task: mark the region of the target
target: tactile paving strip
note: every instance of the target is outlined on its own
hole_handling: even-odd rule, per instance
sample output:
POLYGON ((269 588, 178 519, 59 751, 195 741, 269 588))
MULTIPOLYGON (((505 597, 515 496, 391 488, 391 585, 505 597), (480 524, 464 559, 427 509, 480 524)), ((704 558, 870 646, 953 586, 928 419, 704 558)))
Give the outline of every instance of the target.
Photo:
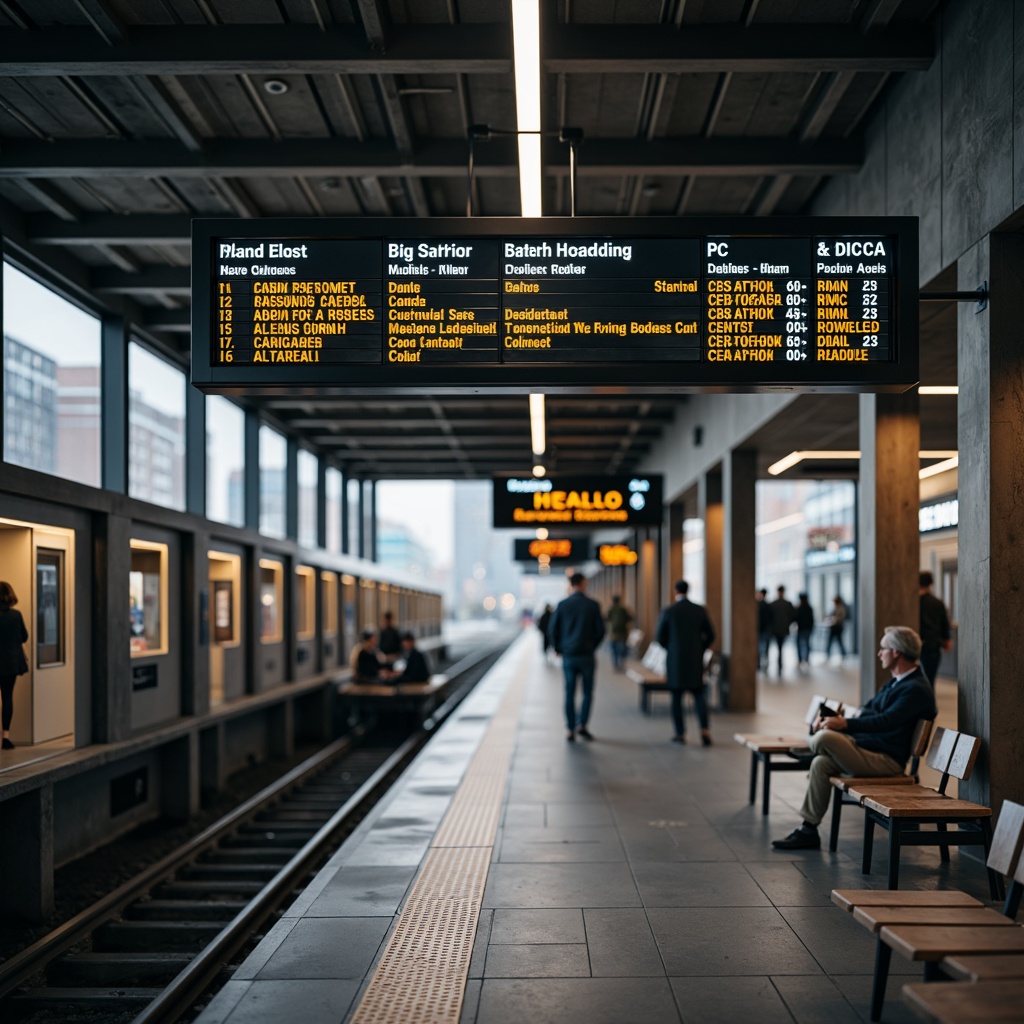
POLYGON ((456 1024, 460 1017, 466 981, 514 743, 518 716, 527 675, 526 659, 522 657, 515 663, 518 669, 484 735, 434 839, 375 972, 350 1024, 456 1024))

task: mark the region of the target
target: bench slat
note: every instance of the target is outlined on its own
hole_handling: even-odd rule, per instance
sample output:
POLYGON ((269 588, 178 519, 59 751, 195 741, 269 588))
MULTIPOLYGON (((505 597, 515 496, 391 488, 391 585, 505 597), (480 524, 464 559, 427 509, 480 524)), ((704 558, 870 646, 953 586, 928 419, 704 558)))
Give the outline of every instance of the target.
POLYGON ((831 893, 832 902, 851 913, 857 906, 870 907, 948 907, 952 906, 967 907, 984 907, 981 901, 959 890, 939 890, 933 891, 911 890, 906 891, 892 890, 863 890, 835 889, 831 893))
POLYGON ((986 981, 973 985, 909 984, 903 986, 904 1000, 926 1019, 945 1023, 971 1024, 993 1021, 1020 1021, 1021 1007, 1024 1002, 1024 981, 986 981))
POLYGON ((902 785, 909 786, 917 784, 912 776, 902 775, 898 776, 858 777, 847 777, 843 776, 831 777, 830 781, 834 788, 847 792, 854 788, 859 789, 869 786, 881 786, 902 785))
POLYGON ((971 982, 986 980, 1017 978, 1024 978, 1024 954, 1006 954, 1004 955, 958 955, 945 957, 941 963, 942 969, 956 979, 971 982))
POLYGON ((887 799, 881 793, 871 797, 865 797, 863 802, 865 807, 875 811, 885 817, 894 818, 900 817, 915 818, 925 821, 929 819, 946 820, 991 817, 992 813, 991 808, 967 801, 950 798, 934 799, 922 797, 908 799, 904 802, 895 796, 887 799))
POLYGON ((990 954, 1004 952, 1024 952, 1024 928, 1017 926, 1008 928, 995 926, 958 927, 954 926, 917 926, 897 925, 882 927, 880 934, 883 941, 909 960, 937 962, 945 956, 955 953, 990 954))
POLYGON ((1005 926, 1013 927, 1014 922, 997 911, 987 907, 936 907, 932 906, 916 907, 873 907, 855 906, 853 910, 855 920, 875 933, 883 927, 893 925, 940 925, 961 927, 974 926, 998 927, 1005 926))

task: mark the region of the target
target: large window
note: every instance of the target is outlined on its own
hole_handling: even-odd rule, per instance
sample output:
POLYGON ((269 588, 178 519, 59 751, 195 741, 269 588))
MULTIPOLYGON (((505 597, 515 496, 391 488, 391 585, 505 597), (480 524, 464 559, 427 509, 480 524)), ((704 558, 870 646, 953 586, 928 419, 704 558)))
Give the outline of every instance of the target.
POLYGON ((209 518, 239 526, 244 525, 244 438, 245 416, 243 410, 225 398, 218 396, 209 396, 206 401, 206 513, 209 518))
POLYGON ((3 323, 4 461, 93 486, 101 486, 101 404, 101 322, 5 262, 3 269, 3 323))
POLYGON ((186 382, 184 373, 133 341, 129 346, 128 375, 129 395, 129 495, 172 509, 185 509, 185 424, 186 382))
POLYGON ((260 512, 259 531, 268 536, 284 538, 286 534, 286 483, 287 443, 285 437, 268 426, 262 425, 259 434, 260 512))
POLYGON ((326 505, 326 541, 328 550, 335 553, 341 553, 342 547, 342 507, 343 495, 342 491, 343 477, 341 471, 333 467, 327 467, 325 475, 326 505))
POLYGON ((306 449, 299 449, 297 459, 298 503, 298 544, 308 548, 317 547, 318 533, 317 498, 318 474, 318 458, 306 449))

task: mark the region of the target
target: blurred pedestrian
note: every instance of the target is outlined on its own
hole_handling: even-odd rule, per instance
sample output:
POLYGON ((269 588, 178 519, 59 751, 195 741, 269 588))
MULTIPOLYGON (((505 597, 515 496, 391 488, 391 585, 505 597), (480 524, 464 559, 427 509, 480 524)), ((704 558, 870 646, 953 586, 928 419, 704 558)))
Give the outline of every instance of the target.
POLYGON ((798 598, 798 604, 795 610, 795 620, 797 628, 796 638, 798 658, 798 666, 802 669, 809 665, 809 658, 811 637, 815 622, 813 609, 809 602, 807 593, 801 592, 798 598))
POLYGON ((920 600, 920 633, 922 644, 920 661, 921 667, 930 682, 934 687, 942 651, 952 648, 952 639, 951 626, 947 609, 943 601, 932 593, 934 578, 930 571, 922 570, 919 574, 920 600))
POLYGON ((378 650, 384 661, 389 664, 394 662, 398 657, 402 649, 400 633, 394 622, 394 617, 392 611, 384 611, 382 618, 382 625, 378 637, 378 650))
POLYGON ((792 625, 795 620, 795 610, 793 605, 785 596, 785 587, 781 584, 777 589, 777 598, 768 606, 771 615, 770 638, 775 641, 777 648, 777 669, 780 677, 782 673, 783 646, 790 633, 792 625))
POLYGON ((555 653, 561 655, 565 682, 565 715, 567 727, 567 740, 573 743, 577 734, 588 741, 594 739, 587 726, 591 712, 595 670, 595 651, 605 635, 605 627, 599 604, 585 594, 587 578, 581 573, 575 573, 570 578, 571 594, 559 603, 552 616, 548 632, 555 653), (577 680, 582 684, 582 704, 577 714, 575 699, 577 680))
POLYGON ((632 612, 622 603, 620 595, 613 595, 612 604, 607 613, 608 632, 613 668, 618 671, 623 670, 627 649, 627 642, 630 626, 634 619, 632 612))
POLYGON ((848 609, 841 596, 836 595, 833 600, 833 610, 828 619, 829 625, 829 634, 826 654, 826 658, 830 659, 834 642, 838 644, 840 657, 845 659, 846 653, 844 642, 845 623, 848 617, 848 609))
POLYGON ((537 625, 542 637, 542 652, 546 660, 549 660, 549 652, 551 644, 548 633, 553 612, 553 608, 550 604, 546 604, 544 610, 537 621, 537 625))
POLYGON ((402 651, 402 656, 404 660, 404 667, 401 673, 391 681, 396 684, 429 682, 430 672, 425 656, 416 646, 416 636, 411 632, 407 631, 401 635, 402 651))
POLYGON ((704 653, 715 639, 715 631, 704 606, 688 601, 688 582, 681 580, 675 584, 675 602, 663 610, 657 628, 656 639, 666 650, 666 681, 670 690, 672 715, 675 732, 672 742, 685 743, 685 719, 682 701, 684 692, 692 693, 701 731, 702 745, 711 746, 711 740, 703 663, 704 653))
POLYGON ((0 692, 2 728, 2 742, 0 746, 4 750, 15 749, 10 737, 10 729, 13 713, 13 692, 17 676, 25 674, 30 670, 22 645, 28 640, 28 634, 21 613, 15 609, 18 599, 12 585, 5 581, 0 581, 0 692))
POLYGON ((767 588, 760 588, 756 595, 758 619, 758 667, 760 671, 767 672, 768 666, 768 657, 772 618, 767 599, 767 588))

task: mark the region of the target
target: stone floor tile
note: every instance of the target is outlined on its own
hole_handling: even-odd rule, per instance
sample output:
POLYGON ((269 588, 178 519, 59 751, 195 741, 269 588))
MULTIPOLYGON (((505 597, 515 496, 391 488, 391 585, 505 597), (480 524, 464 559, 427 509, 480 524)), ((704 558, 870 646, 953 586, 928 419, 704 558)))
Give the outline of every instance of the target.
POLYGON ((646 862, 633 864, 634 874, 645 907, 749 907, 770 906, 770 901, 742 864, 732 862, 720 863, 667 863, 646 862))
POLYGON ((257 976, 259 980, 274 979, 357 979, 362 977, 373 961, 380 945, 392 923, 392 918, 323 918, 299 920, 257 976))
POLYGON ((489 942, 493 944, 542 944, 547 943, 570 944, 583 943, 587 941, 582 910, 577 909, 558 910, 493 910, 493 921, 489 942))
POLYGON ((776 907, 796 906, 831 906, 831 888, 844 887, 839 885, 826 885, 819 881, 814 881, 800 870, 800 866, 790 861, 777 862, 752 862, 745 865, 746 869, 776 907))
POLYGON ((679 1016, 668 981, 664 978, 632 979, 583 978, 579 979, 560 979, 486 980, 483 985, 476 1024, 564 1024, 584 1021, 588 1024, 678 1024, 679 1016))
POLYGON ((475 1024, 477 1018, 482 982, 478 980, 468 980, 465 990, 459 1024, 475 1024))
POLYGON ((488 949, 484 978, 550 978, 589 977, 591 972, 586 944, 535 944, 531 945, 493 944, 488 949))
POLYGON ((751 977, 738 976, 710 978, 696 977, 674 978, 670 980, 684 1024, 735 1024, 740 1021, 752 1020, 762 1024, 792 1024, 792 1018, 770 978, 757 976, 751 977))
POLYGON ((618 909, 589 909, 583 912, 586 925, 586 939, 590 952, 591 972, 596 977, 664 977, 665 969, 645 912, 637 909, 618 909))
POLYGON ((542 827, 546 824, 545 815, 546 805, 542 802, 534 803, 510 803, 505 805, 502 821, 502 826, 508 828, 531 827, 542 827))
POLYGON ((224 1024, 266 1024, 270 1021, 301 1020, 305 1024, 335 1024, 344 1018, 360 984, 358 980, 307 979, 291 981, 253 981, 224 1024))
POLYGON ((494 911, 490 910, 481 910, 478 921, 468 973, 468 977, 472 979, 479 979, 483 977, 487 950, 492 930, 494 911))
POLYGON ((364 866, 346 865, 339 870, 306 912, 307 917, 355 917, 394 916, 415 874, 415 868, 408 866, 364 866))
POLYGON ((527 865, 498 863, 491 866, 483 899, 483 906, 489 908, 615 907, 641 906, 641 901, 629 869, 624 863, 566 864, 533 864, 527 865))
POLYGON ((818 965, 778 912, 770 908, 661 908, 648 910, 648 918, 670 977, 793 974, 819 974, 818 965))
POLYGON ((588 800, 579 802, 547 801, 545 825, 549 827, 590 827, 614 825, 614 819, 608 804, 603 801, 588 800))
MULTIPOLYGON (((826 974, 869 974, 873 972, 877 940, 874 935, 853 919, 853 915, 837 907, 781 907, 780 912, 826 974)), ((895 954, 891 960, 890 974, 920 974, 922 968, 895 954)))
POLYGON ((536 863, 623 862, 626 857, 617 829, 611 826, 581 827, 556 825, 543 828, 522 827, 506 831, 500 849, 498 860, 505 863, 536 863))
MULTIPOLYGON (((839 975, 832 979, 863 1022, 870 1021, 870 1000, 872 985, 872 975, 839 975)), ((882 1024, 920 1024, 920 1018, 908 1007, 903 1002, 901 996, 901 985, 914 979, 890 976, 882 1014, 882 1024)))
POLYGON ((859 1016, 830 978, 817 976, 808 977, 790 976, 778 976, 771 979, 797 1024, 858 1024, 859 1016))

